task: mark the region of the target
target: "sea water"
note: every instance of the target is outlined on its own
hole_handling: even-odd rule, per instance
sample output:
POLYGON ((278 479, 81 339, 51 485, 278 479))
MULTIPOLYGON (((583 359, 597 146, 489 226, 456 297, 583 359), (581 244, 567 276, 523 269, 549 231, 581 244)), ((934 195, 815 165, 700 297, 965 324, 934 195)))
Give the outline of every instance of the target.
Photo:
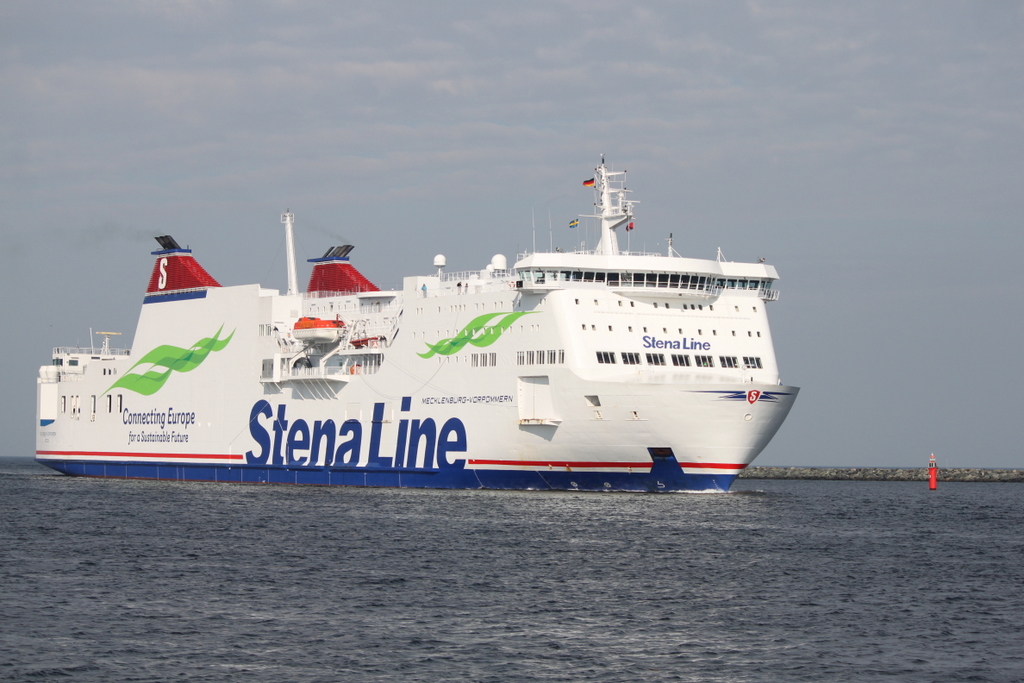
POLYGON ((739 480, 730 494, 649 494, 402 490, 182 483, 74 478, 58 475, 28 460, 0 459, 0 680, 19 681, 850 681, 1024 681, 1024 484, 942 484, 932 493, 925 483, 739 480))

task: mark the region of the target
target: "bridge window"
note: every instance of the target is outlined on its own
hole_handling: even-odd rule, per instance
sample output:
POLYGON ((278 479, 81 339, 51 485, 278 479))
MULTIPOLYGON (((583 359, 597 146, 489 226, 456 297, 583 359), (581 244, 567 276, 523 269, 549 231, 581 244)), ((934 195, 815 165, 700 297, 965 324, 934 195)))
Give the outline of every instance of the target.
POLYGON ((672 361, 674 366, 679 367, 690 367, 691 364, 689 355, 677 354, 671 354, 672 361))
POLYGON ((748 369, 762 369, 762 362, 760 357, 743 357, 744 367, 748 369))
POLYGON ((650 365, 663 366, 666 364, 664 354, 652 353, 647 353, 646 355, 647 363, 650 365))
POLYGON ((640 354, 636 352, 621 352, 623 364, 628 365, 637 365, 641 364, 640 354))
POLYGON ((697 367, 705 367, 710 368, 714 367, 713 357, 709 356, 698 355, 694 357, 697 367))
POLYGON ((615 364, 615 356, 614 352, 596 351, 597 359, 600 364, 615 364))
POLYGON ((732 357, 720 356, 721 367, 726 368, 737 368, 737 357, 732 357))

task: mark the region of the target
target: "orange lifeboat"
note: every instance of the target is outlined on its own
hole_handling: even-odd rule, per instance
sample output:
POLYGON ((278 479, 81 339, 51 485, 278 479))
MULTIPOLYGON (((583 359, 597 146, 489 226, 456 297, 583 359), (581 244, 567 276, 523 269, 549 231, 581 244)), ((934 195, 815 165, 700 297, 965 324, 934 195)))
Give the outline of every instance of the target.
POLYGON ((314 317, 302 317, 293 325, 293 337, 298 340, 319 343, 334 342, 340 338, 345 327, 345 323, 341 319, 331 320, 326 320, 314 317))

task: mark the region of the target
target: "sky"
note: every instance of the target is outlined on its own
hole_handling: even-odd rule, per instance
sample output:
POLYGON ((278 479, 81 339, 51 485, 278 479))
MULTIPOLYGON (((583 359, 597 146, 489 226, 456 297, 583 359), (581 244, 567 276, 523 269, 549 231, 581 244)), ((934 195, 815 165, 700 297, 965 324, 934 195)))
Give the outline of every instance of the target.
POLYGON ((33 454, 35 377, 55 346, 89 344, 89 329, 122 331, 129 346, 157 245, 151 237, 171 233, 222 283, 286 288, 281 212, 294 212, 301 282, 308 278, 308 263, 334 244, 354 243, 353 263, 382 288, 400 287, 404 275, 431 274, 434 254, 445 253, 449 270, 480 269, 492 258, 539 246, 577 247, 582 231, 569 231, 568 221, 592 210, 592 192, 581 186, 604 153, 639 201, 630 248, 664 251, 669 233, 683 256, 749 261, 764 257, 781 273, 769 315, 783 381, 803 388, 789 419, 755 464, 803 466, 924 466, 933 451, 942 467, 1024 467, 1021 430, 1024 372, 1014 359, 1022 333, 1024 190, 1024 3, 1003 1, 721 1, 521 0, 517 3, 259 0, 37 0, 0 3, 0 280, 6 351, 0 361, 3 455, 33 454))

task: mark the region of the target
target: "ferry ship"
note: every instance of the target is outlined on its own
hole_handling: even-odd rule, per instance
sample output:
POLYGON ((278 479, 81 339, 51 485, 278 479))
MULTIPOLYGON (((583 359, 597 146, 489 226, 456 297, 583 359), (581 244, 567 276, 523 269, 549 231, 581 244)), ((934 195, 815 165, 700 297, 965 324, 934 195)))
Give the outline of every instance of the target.
POLYGON ((480 270, 450 272, 443 255, 435 256, 433 274, 404 278, 402 290, 381 291, 352 264, 352 245, 332 246, 314 260, 306 292, 298 290, 291 212, 282 215, 287 253, 287 292, 251 285, 223 286, 170 236, 161 236, 131 350, 115 348, 106 332, 99 348, 57 347, 37 378, 37 461, 68 475, 219 482, 405 487, 667 492, 728 490, 735 477, 763 450, 788 415, 799 390, 781 383, 765 308, 778 297, 776 268, 767 264, 680 257, 670 245, 665 255, 620 250, 619 232, 633 229, 635 201, 628 199, 624 172, 611 171, 603 159, 586 185, 595 191, 594 214, 584 217, 600 230, 597 248, 520 254, 511 269, 501 254, 480 270))

